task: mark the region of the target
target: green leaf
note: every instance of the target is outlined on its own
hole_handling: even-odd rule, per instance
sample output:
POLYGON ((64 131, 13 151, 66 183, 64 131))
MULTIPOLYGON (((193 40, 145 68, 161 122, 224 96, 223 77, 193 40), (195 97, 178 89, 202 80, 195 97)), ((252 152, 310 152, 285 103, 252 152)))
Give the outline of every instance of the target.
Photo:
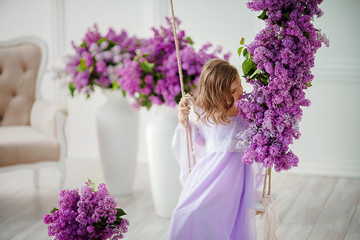
POLYGON ((186 75, 184 79, 183 80, 184 84, 188 84, 192 81, 192 77, 190 75, 186 75))
POLYGON ((58 210, 60 209, 54 208, 49 212, 52 213, 53 213, 57 211, 58 210))
POLYGON ((190 45, 193 45, 194 44, 193 40, 189 37, 187 37, 187 41, 188 40, 190 45))
POLYGON ((87 67, 86 64, 85 59, 81 58, 79 60, 80 62, 76 69, 76 71, 80 72, 84 72, 85 71, 87 67))
POLYGON ((93 192, 97 191, 96 190, 96 186, 95 183, 93 183, 89 178, 88 181, 90 184, 91 189, 92 187, 93 192))
POLYGON ((239 47, 241 48, 238 48, 238 54, 240 58, 241 54, 243 47, 239 47))
POLYGON ((148 73, 152 72, 153 69, 155 65, 154 63, 150 63, 146 61, 142 62, 140 62, 140 66, 144 72, 148 73))
POLYGON ((250 77, 250 78, 254 78, 257 74, 261 73, 261 70, 260 69, 256 69, 256 70, 250 77))
POLYGON ((182 97, 182 93, 181 92, 177 95, 176 95, 174 99, 177 104, 179 103, 182 97))
POLYGON ((184 91, 187 93, 191 92, 189 91, 191 90, 189 85, 187 84, 185 85, 184 86, 184 91))
POLYGON ((95 67, 91 66, 89 68, 89 74, 91 74, 93 72, 94 68, 95 67))
POLYGON ((242 67, 242 68, 244 75, 247 75, 250 70, 255 67, 255 65, 253 61, 252 62, 252 57, 251 57, 247 59, 243 62, 242 67))
POLYGON ((264 11, 263 9, 263 13, 262 11, 261 15, 258 16, 259 19, 264 20, 268 18, 267 14, 266 16, 267 10, 266 8, 264 11))
POLYGON ((308 82, 307 84, 306 82, 307 87, 311 87, 312 86, 312 82, 308 82))
POLYGON ((118 218, 124 215, 126 215, 126 213, 124 212, 125 211, 119 208, 115 208, 117 209, 117 212, 116 217, 118 218))
POLYGON ((140 58, 138 54, 134 57, 134 61, 138 62, 139 58, 140 58))
POLYGON ((258 79, 263 83, 266 85, 269 83, 269 79, 268 76, 260 74, 259 74, 257 78, 258 79))
POLYGON ((118 45, 118 43, 112 41, 108 41, 108 45, 104 50, 104 51, 108 51, 112 49, 115 45, 118 45))
POLYGON ((68 87, 70 91, 72 97, 74 97, 74 93, 76 89, 75 84, 73 82, 69 82, 69 83, 68 87))
POLYGON ((247 73, 246 75, 245 73, 243 77, 249 77, 249 78, 245 81, 248 81, 254 78, 250 78, 251 75, 257 70, 255 66, 254 67, 250 69, 247 73))
POLYGON ((54 207, 50 212, 50 213, 54 213, 59 210, 60 209, 58 209, 54 207))
POLYGON ((106 39, 105 37, 101 38, 97 41, 98 46, 99 45, 103 42, 107 40, 106 39))
POLYGON ((162 79, 165 78, 165 75, 160 73, 156 72, 153 78, 154 85, 157 86, 157 83, 158 79, 162 79))
POLYGON ((290 14, 288 13, 282 13, 282 17, 287 18, 285 19, 290 20, 290 14))
POLYGON ((126 91, 122 90, 123 97, 126 97, 126 91))
POLYGON ((145 88, 146 84, 147 85, 144 79, 146 77, 142 77, 141 81, 142 81, 139 85, 141 89, 145 88))
POLYGON ((148 110, 151 108, 152 104, 153 103, 149 100, 147 99, 142 102, 143 106, 145 106, 147 109, 148 110))
POLYGON ((112 223, 110 223, 110 226, 120 225, 122 220, 122 218, 118 218, 112 223))
POLYGON ((83 43, 79 46, 82 48, 87 48, 87 42, 83 41, 85 42, 81 42, 83 43))
POLYGON ((240 45, 244 45, 245 41, 245 38, 242 37, 240 41, 240 45))
POLYGON ((112 89, 115 90, 120 88, 120 86, 116 80, 112 82, 112 89))
POLYGON ((247 58, 250 57, 250 54, 247 50, 247 48, 244 48, 243 52, 243 56, 247 58))

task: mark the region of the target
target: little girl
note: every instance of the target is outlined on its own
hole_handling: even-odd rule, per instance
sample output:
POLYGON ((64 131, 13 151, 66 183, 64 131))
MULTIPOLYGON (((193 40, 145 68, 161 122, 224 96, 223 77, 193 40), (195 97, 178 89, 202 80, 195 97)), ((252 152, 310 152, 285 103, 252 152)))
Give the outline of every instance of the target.
POLYGON ((254 191, 256 184, 252 165, 245 165, 241 160, 245 147, 240 148, 236 147, 237 140, 236 136, 248 127, 247 121, 237 116, 238 110, 234 105, 243 92, 240 78, 236 68, 225 61, 217 59, 212 59, 203 66, 198 85, 193 96, 193 106, 198 119, 196 123, 190 122, 195 153, 196 164, 191 164, 191 174, 189 170, 185 134, 185 123, 190 111, 188 99, 184 98, 180 101, 178 117, 180 123, 176 129, 172 144, 174 153, 180 164, 181 168, 180 180, 183 185, 183 189, 176 208, 173 213, 170 226, 169 240, 256 240, 255 221, 255 213, 250 214, 256 203, 254 191))

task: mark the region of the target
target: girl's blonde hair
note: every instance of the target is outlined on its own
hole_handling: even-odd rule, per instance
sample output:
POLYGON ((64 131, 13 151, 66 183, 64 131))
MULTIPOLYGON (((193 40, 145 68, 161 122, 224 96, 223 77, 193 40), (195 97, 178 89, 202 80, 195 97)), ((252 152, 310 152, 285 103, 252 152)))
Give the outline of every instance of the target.
POLYGON ((212 59, 203 65, 198 84, 193 95, 194 110, 200 120, 201 119, 204 123, 227 124, 230 122, 226 115, 227 111, 231 108, 234 103, 234 101, 229 88, 238 75, 237 69, 228 62, 220 59, 212 59), (203 112, 198 113, 199 110, 203 112))

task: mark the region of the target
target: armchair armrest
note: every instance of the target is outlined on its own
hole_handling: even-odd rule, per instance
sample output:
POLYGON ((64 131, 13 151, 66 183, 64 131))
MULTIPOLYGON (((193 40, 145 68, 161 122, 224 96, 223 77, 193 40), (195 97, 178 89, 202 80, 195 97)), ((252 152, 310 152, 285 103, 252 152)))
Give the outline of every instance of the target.
POLYGON ((64 136, 58 136, 64 133, 64 126, 66 117, 68 113, 66 109, 58 105, 42 100, 36 100, 33 105, 31 112, 30 121, 30 125, 34 128, 50 136, 52 136, 59 140, 64 136))

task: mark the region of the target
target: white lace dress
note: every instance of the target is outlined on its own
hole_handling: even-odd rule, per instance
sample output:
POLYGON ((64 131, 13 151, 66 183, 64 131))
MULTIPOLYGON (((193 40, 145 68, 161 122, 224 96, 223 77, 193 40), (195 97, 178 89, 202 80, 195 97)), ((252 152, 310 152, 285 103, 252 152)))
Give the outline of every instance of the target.
POLYGON ((255 195, 257 187, 261 184, 261 174, 257 175, 258 169, 256 165, 246 165, 241 160, 245 147, 236 148, 238 140, 236 136, 248 127, 246 121, 238 117, 230 117, 231 123, 227 125, 205 125, 200 120, 197 124, 191 123, 196 162, 195 166, 191 163, 191 175, 189 171, 185 133, 185 129, 179 124, 174 135, 172 146, 175 155, 181 167, 180 181, 184 186, 176 208, 173 213, 170 226, 169 240, 231 240, 235 239, 250 240, 256 240, 255 217, 252 210, 259 200, 255 195))

